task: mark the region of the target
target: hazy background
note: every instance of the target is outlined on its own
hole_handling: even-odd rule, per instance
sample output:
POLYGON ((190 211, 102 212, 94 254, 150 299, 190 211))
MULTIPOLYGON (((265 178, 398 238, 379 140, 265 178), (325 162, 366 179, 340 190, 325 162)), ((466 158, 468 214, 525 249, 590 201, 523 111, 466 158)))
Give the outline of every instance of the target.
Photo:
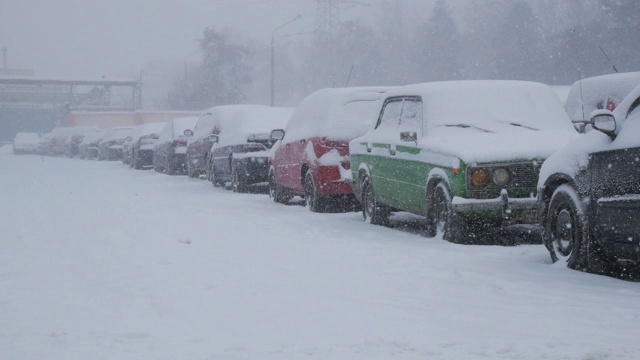
MULTIPOLYGON (((0 0, 0 45, 8 48, 8 67, 34 69, 36 77, 75 78, 142 78, 145 108, 170 108, 166 95, 201 75, 203 54, 200 47, 204 29, 213 27, 230 41, 249 50, 252 55, 246 58, 249 81, 238 85, 240 96, 230 102, 270 103, 270 41, 273 30, 300 14, 301 18, 276 32, 276 105, 294 105, 304 96, 319 87, 353 85, 394 85, 436 80, 498 78, 532 80, 555 84, 569 84, 581 77, 614 72, 599 47, 605 51, 620 71, 639 71, 640 0, 366 0, 341 2, 332 35, 316 35, 318 1, 309 0, 0 0)), ((188 98, 181 107, 190 107, 188 98)))

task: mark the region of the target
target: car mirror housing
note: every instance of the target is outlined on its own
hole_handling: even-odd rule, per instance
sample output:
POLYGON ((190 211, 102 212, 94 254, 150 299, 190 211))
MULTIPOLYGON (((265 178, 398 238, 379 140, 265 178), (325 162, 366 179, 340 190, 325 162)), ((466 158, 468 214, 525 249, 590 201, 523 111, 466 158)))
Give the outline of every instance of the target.
POLYGON ((189 129, 185 129, 187 130, 184 130, 183 134, 186 136, 191 137, 193 135, 193 131, 189 129))
POLYGON ((219 139, 218 135, 214 134, 212 134, 207 137, 207 140, 213 143, 218 143, 219 139))
POLYGON ((156 140, 159 138, 159 135, 155 133, 153 133, 149 135, 150 138, 156 140))
POLYGON ((270 139, 272 139, 274 141, 281 140, 284 138, 285 132, 284 130, 280 129, 274 129, 276 130, 272 130, 270 134, 270 139))
POLYGON ((127 136, 125 139, 125 141, 131 141, 132 139, 132 137, 131 136, 127 136))
POLYGON ((590 116, 591 122, 592 127, 597 130, 602 132, 612 138, 615 138, 615 131, 617 126, 615 117, 611 111, 602 109, 604 110, 596 110, 592 112, 590 116))

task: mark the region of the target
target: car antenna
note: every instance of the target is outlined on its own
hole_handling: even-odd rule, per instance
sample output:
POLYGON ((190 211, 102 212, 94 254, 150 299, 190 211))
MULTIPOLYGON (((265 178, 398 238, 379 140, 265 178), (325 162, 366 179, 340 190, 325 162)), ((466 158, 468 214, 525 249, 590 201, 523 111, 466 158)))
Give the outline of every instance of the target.
POLYGON ((349 85, 350 80, 354 66, 354 64, 352 64, 349 72, 348 77, 346 82, 345 87, 348 87, 349 85))
POLYGON ((580 60, 578 48, 578 43, 576 33, 576 29, 574 28, 573 27, 572 31, 574 35, 574 44, 576 56, 576 58, 578 62, 578 66, 576 67, 578 72, 579 80, 578 79, 580 94, 580 99, 582 116, 582 120, 583 128, 580 130, 584 130, 584 127, 586 127, 586 123, 584 105, 583 93, 582 82, 582 77, 580 69, 580 60))
POLYGON ((618 69, 615 66, 606 53, 600 45, 599 47, 600 49, 612 67, 615 72, 618 73, 619 73, 618 69))

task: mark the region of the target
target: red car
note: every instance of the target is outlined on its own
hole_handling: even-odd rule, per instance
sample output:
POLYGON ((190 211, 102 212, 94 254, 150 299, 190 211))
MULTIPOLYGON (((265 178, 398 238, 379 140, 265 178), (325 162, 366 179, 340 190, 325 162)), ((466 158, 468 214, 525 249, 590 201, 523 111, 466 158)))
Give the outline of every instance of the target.
POLYGON ((342 209, 346 206, 357 204, 350 183, 349 151, 348 146, 350 140, 365 133, 380 111, 382 95, 389 89, 385 87, 359 87, 357 88, 327 88, 312 93, 301 102, 292 116, 285 130, 274 130, 271 137, 275 140, 280 140, 272 149, 272 164, 269 171, 269 192, 274 201, 285 204, 294 196, 302 196, 312 212, 322 212, 342 209))

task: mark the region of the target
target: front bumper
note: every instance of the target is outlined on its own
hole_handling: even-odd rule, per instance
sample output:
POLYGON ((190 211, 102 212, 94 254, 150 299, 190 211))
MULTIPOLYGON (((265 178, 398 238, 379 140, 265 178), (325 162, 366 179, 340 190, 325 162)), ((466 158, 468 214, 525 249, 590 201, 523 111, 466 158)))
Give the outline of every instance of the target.
POLYGON ((527 222, 535 222, 537 213, 537 197, 519 198, 510 198, 508 194, 507 190, 503 189, 497 198, 489 199, 469 199, 455 196, 452 201, 452 207, 454 211, 462 213, 490 211, 500 212, 503 219, 510 220, 513 216, 514 211, 519 211, 523 210, 528 212, 527 222))
POLYGON ((618 261, 626 261, 636 264, 640 263, 640 222, 636 221, 640 218, 640 195, 635 194, 609 198, 599 198, 597 204, 596 217, 594 223, 594 234, 599 243, 603 246, 606 252, 609 257, 618 261))

